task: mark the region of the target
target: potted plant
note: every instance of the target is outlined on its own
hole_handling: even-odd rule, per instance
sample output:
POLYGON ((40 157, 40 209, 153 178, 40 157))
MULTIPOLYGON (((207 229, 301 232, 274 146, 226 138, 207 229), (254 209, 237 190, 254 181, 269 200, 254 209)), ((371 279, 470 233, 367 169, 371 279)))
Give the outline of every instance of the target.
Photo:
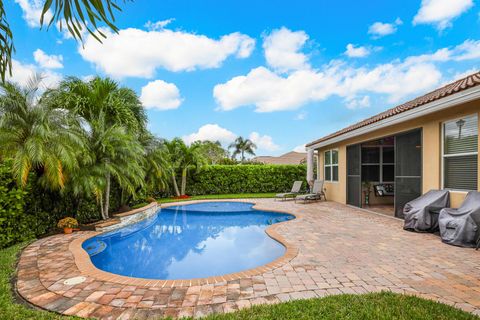
POLYGON ((67 217, 65 218, 60 220, 57 225, 58 227, 63 229, 65 234, 70 234, 74 231, 72 230, 78 227, 78 221, 75 219, 71 217, 67 217))
POLYGON ((370 195, 372 191, 372 183, 369 181, 365 181, 362 183, 362 187, 364 195, 364 201, 365 205, 369 206, 369 201, 370 195))

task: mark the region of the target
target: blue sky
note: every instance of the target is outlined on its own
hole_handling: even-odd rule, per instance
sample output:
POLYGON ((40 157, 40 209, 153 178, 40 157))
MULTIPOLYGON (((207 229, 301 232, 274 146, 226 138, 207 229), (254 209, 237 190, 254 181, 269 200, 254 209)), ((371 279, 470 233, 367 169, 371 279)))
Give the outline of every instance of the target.
POLYGON ((107 32, 108 38, 101 45, 86 34, 83 46, 54 26, 47 31, 38 29, 39 0, 9 0, 6 4, 7 13, 14 35, 16 50, 12 80, 23 84, 34 71, 44 73, 45 85, 53 86, 64 76, 74 75, 87 78, 93 75, 109 76, 137 91, 147 109, 151 131, 164 138, 183 137, 188 141, 199 139, 219 140, 226 145, 238 135, 251 138, 258 146, 257 155, 281 154, 294 149, 299 150, 303 144, 422 94, 462 76, 479 70, 480 52, 480 6, 472 0, 358 1, 231 1, 137 0, 123 5, 123 11, 116 15, 119 34, 107 32))

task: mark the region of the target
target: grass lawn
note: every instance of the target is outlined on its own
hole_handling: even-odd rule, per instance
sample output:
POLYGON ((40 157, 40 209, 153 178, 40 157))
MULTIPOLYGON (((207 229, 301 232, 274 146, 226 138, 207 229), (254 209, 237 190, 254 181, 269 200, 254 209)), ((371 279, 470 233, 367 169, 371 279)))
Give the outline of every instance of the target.
POLYGON ((157 198, 157 202, 162 203, 166 203, 182 201, 198 200, 219 199, 237 199, 260 198, 271 198, 275 197, 276 193, 244 193, 242 194, 225 194, 211 195, 207 195, 193 196, 187 199, 162 198, 158 199, 157 198))
MULTIPOLYGON (((480 319, 480 318, 449 306, 414 297, 390 293, 374 293, 362 295, 339 295, 318 299, 300 300, 274 305, 258 306, 230 314, 208 316, 207 320, 217 320, 256 319, 260 320, 289 319, 372 319, 446 319, 480 319)), ((0 319, 4 320, 17 319, 47 320, 54 319, 78 319, 78 318, 62 316, 50 312, 33 310, 22 305, 16 304, 13 300, 10 280, 14 272, 15 263, 19 252, 25 245, 16 245, 0 251, 0 319)))

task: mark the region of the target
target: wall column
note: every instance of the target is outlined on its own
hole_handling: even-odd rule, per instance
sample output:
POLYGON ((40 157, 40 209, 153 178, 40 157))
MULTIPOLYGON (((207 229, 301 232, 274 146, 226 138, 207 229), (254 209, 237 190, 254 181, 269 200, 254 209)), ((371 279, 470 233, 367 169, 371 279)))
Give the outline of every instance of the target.
POLYGON ((308 149, 307 152, 307 174, 306 179, 309 185, 312 186, 314 181, 314 149, 308 149))

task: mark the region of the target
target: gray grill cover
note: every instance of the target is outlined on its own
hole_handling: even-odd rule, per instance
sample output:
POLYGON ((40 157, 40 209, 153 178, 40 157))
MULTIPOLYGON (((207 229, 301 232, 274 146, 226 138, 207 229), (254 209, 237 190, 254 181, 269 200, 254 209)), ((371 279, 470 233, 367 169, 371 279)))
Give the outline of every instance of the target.
POLYGON ((470 247, 475 247, 476 240, 480 232, 480 192, 469 192, 466 197, 460 208, 456 209, 445 209, 441 210, 439 218, 440 234, 443 242, 457 246, 470 247))
POLYGON ((423 195, 409 202, 404 206, 403 213, 405 218, 404 225, 404 230, 411 230, 423 232, 433 232, 438 230, 438 215, 441 209, 449 207, 449 191, 445 190, 431 190, 423 195))

